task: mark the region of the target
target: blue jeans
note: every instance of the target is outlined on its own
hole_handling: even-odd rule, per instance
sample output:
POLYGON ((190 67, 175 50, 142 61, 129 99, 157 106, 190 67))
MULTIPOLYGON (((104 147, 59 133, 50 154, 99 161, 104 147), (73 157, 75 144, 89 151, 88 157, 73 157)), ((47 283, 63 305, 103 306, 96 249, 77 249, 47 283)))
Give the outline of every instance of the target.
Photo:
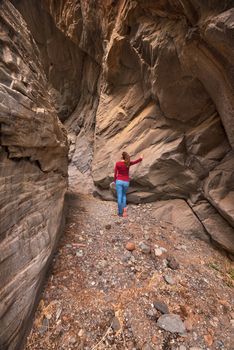
POLYGON ((116 190, 117 194, 118 208, 118 215, 122 215, 123 214, 123 210, 126 206, 126 196, 127 190, 129 186, 129 182, 127 181, 120 180, 116 180, 116 190))

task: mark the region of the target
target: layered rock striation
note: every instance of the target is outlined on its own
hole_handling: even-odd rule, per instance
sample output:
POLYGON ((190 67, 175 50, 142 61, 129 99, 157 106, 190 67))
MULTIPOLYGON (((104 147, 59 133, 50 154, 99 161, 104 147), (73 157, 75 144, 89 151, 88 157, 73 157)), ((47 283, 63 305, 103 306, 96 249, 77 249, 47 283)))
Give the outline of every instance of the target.
POLYGON ((108 187, 113 179, 114 163, 125 149, 135 158, 144 153, 144 161, 131 170, 131 187, 128 197, 131 202, 157 201, 154 213, 157 219, 171 222, 186 233, 212 241, 234 255, 234 107, 234 0, 109 0, 103 1, 89 0, 2 0, 0 4, 1 45, 0 52, 0 121, 1 125, 0 162, 0 306, 0 349, 15 349, 19 346, 41 282, 46 265, 54 247, 61 222, 66 181, 68 148, 65 129, 57 117, 63 122, 69 133, 70 145, 69 185, 72 190, 93 192, 105 199, 114 199, 108 187))
MULTIPOLYGON (((96 185, 95 193, 106 199, 113 198, 109 190, 109 185, 113 178, 113 167, 122 150, 126 150, 134 157, 144 153, 144 162, 132 169, 132 184, 128 200, 135 202, 181 200, 198 220, 207 234, 220 246, 233 253, 234 183, 233 179, 234 113, 233 91, 234 81, 233 51, 234 43, 234 0, 219 1, 189 0, 134 1, 130 0, 84 1, 45 0, 40 2, 33 0, 12 0, 25 19, 40 49, 41 60, 50 83, 52 96, 57 94, 62 97, 58 100, 57 109, 69 132, 71 145, 70 152, 70 188, 77 190, 92 191, 96 185), (70 111, 69 117, 61 111, 70 111), (54 73, 49 72, 49 63, 54 73), (70 52, 65 59, 64 52, 70 52)), ((170 218, 174 217, 174 205, 165 204, 170 218)), ((176 215, 181 216, 181 210, 176 215)))
POLYGON ((48 92, 48 83, 39 59, 39 52, 25 22, 19 13, 8 0, 2 0, 0 4, 0 350, 20 349, 36 298, 42 284, 46 268, 55 246, 63 219, 64 196, 67 186, 68 143, 65 129, 58 118, 48 92))

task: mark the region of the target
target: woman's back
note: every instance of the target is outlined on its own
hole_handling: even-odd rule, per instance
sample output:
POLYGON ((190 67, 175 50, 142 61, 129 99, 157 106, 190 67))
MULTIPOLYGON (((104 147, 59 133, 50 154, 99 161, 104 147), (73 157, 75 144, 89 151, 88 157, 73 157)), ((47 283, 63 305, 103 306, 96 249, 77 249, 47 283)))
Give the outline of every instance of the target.
POLYGON ((129 181, 129 167, 127 167, 125 162, 123 161, 118 161, 117 163, 116 161, 116 166, 117 178, 118 180, 129 181))
POLYGON ((129 168, 130 166, 138 163, 142 161, 142 157, 134 161, 129 161, 129 165, 128 167, 125 161, 120 161, 116 162, 115 168, 115 172, 114 181, 119 180, 125 181, 129 181, 129 168))

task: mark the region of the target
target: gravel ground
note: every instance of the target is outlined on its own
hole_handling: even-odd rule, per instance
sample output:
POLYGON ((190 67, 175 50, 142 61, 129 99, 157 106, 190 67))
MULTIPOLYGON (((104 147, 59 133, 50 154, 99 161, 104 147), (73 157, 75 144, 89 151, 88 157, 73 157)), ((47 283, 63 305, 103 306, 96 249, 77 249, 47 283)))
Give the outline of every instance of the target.
POLYGON ((129 218, 119 218, 116 214, 116 203, 101 201, 90 196, 74 195, 70 197, 69 210, 66 227, 51 268, 51 271, 35 316, 33 327, 27 341, 26 350, 75 349, 89 350, 100 349, 186 350, 213 349, 234 350, 233 267, 229 259, 210 245, 179 231, 168 223, 157 221, 152 215, 154 204, 131 205, 128 209, 129 218))

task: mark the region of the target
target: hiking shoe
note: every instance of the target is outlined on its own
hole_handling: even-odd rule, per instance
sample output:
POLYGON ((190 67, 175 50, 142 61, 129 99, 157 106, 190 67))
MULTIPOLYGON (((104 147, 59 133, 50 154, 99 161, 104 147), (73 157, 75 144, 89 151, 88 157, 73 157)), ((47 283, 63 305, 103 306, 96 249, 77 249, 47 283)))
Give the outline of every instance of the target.
POLYGON ((124 208, 123 211, 123 217, 127 217, 128 216, 127 213, 127 208, 124 208))

